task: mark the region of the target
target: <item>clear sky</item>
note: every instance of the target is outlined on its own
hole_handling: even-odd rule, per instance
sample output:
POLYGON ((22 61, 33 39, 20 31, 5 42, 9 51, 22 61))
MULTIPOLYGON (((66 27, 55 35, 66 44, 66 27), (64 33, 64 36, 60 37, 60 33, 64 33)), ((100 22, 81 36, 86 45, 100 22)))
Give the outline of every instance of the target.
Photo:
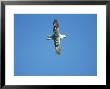
POLYGON ((95 14, 15 14, 14 17, 14 75, 17 76, 96 76, 97 74, 97 15, 95 14), (62 40, 61 43, 62 48, 61 55, 56 54, 54 46, 53 41, 49 40, 45 40, 47 39, 47 35, 51 35, 53 30, 53 21, 56 17, 57 18, 59 23, 59 29, 61 34, 65 34, 67 37, 62 40))

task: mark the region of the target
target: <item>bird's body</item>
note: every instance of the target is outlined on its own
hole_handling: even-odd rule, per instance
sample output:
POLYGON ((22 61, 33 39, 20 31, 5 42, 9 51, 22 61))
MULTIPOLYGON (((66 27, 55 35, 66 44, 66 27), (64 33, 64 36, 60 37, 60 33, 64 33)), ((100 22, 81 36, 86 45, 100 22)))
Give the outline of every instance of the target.
POLYGON ((53 34, 50 36, 48 36, 48 40, 53 40, 54 42, 56 53, 59 54, 61 53, 61 47, 60 43, 61 39, 65 38, 66 36, 65 35, 61 35, 59 31, 59 25, 57 20, 55 19, 53 23, 53 34))

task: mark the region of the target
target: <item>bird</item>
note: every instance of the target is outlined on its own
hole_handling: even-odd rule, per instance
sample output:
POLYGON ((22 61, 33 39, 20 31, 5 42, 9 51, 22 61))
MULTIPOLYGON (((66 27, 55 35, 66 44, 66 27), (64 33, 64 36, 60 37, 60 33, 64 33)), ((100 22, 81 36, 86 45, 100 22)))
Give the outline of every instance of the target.
POLYGON ((61 46, 60 41, 64 38, 66 38, 66 35, 62 35, 59 31, 59 24, 57 19, 54 19, 53 24, 53 34, 52 35, 48 35, 47 38, 47 40, 53 40, 55 48, 57 54, 60 55, 61 53, 61 46))

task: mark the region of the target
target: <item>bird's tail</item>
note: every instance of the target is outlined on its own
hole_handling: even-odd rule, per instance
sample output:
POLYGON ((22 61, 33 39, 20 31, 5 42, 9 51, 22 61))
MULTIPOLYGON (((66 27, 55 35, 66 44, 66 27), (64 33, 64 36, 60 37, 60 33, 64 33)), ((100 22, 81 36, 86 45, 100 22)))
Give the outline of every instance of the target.
POLYGON ((61 53, 61 48, 62 47, 59 46, 55 47, 56 51, 56 52, 59 56, 61 53))

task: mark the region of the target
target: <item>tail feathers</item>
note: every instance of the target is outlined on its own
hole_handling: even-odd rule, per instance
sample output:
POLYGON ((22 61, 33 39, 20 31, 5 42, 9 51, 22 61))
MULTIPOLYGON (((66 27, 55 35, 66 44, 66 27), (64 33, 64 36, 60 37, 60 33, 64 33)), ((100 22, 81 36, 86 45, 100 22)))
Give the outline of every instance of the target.
POLYGON ((56 49, 56 52, 59 56, 61 53, 61 47, 59 46, 54 48, 56 49))

